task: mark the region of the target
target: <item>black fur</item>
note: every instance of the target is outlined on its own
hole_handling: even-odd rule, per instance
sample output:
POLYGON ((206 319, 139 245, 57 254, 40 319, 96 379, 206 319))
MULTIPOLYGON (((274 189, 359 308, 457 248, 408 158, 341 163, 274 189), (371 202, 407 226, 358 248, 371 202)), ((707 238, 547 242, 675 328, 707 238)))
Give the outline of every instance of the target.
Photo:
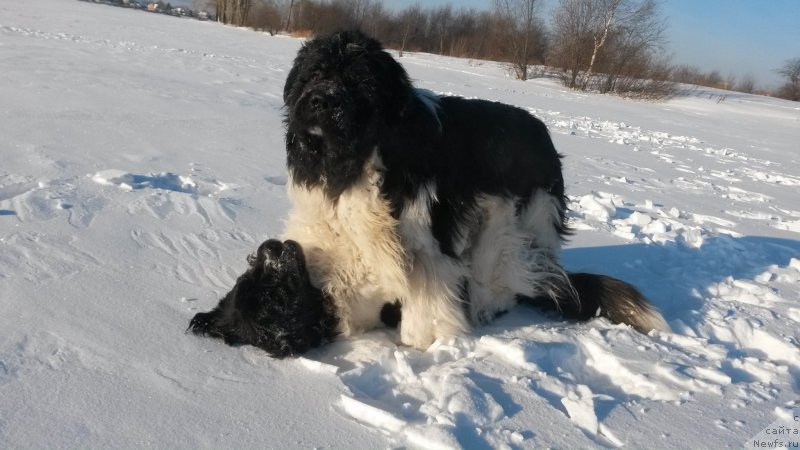
MULTIPOLYGON (((570 273, 569 278, 574 290, 579 295, 578 302, 563 302, 562 312, 580 320, 587 320, 597 316, 607 317, 613 323, 631 323, 631 315, 639 313, 640 308, 650 309, 649 304, 643 295, 633 286, 618 279, 602 275, 583 273, 570 273)), ((650 331, 633 323, 634 328, 641 332, 646 333, 650 331)))
POLYGON ((382 308, 380 314, 380 318, 383 323, 389 327, 396 328, 399 324, 401 320, 401 303, 398 301, 391 303, 386 303, 382 308))
POLYGON ((212 311, 195 315, 187 329, 195 334, 223 339, 228 345, 251 345, 262 348, 272 356, 280 358, 299 354, 334 338, 338 321, 332 304, 320 290, 310 284, 302 250, 296 242, 291 241, 281 242, 275 239, 264 241, 254 255, 248 257, 249 269, 237 279, 233 288, 212 311))
POLYGON ((644 295, 633 286, 623 281, 609 276, 586 273, 568 273, 570 286, 565 286, 566 289, 560 292, 556 303, 549 298, 532 298, 519 295, 518 300, 522 303, 549 310, 555 310, 566 317, 583 321, 598 317, 605 317, 615 324, 625 323, 630 324, 641 333, 647 333, 651 329, 640 326, 635 320, 631 320, 633 315, 638 314, 641 310, 654 311, 644 295))
MULTIPOLYGON (((287 166, 295 182, 311 186, 323 186, 332 200, 358 180, 373 149, 377 148, 386 169, 381 191, 390 200, 398 217, 406 201, 412 200, 426 183, 435 182, 438 202, 431 207, 432 229, 444 254, 454 256, 452 246, 461 223, 473 207, 478 194, 514 196, 524 205, 537 188, 547 189, 566 208, 560 158, 543 123, 524 110, 501 103, 444 96, 437 99, 438 111, 434 112, 415 92, 403 67, 381 48, 379 43, 357 31, 347 31, 309 41, 301 49, 288 76, 284 92, 287 109, 287 166), (326 138, 308 132, 318 126, 326 138)), ((556 225, 561 234, 568 234, 563 216, 556 225)))
POLYGON ((295 182, 312 186, 324 183, 331 198, 335 198, 361 175, 363 164, 369 156, 378 139, 384 139, 411 99, 412 91, 410 82, 404 71, 388 53, 382 51, 380 44, 356 31, 349 31, 310 41, 301 48, 287 79, 284 90, 284 100, 288 108, 286 141, 287 149, 287 164, 295 182), (325 135, 325 140, 308 132, 313 127, 319 127, 325 135))

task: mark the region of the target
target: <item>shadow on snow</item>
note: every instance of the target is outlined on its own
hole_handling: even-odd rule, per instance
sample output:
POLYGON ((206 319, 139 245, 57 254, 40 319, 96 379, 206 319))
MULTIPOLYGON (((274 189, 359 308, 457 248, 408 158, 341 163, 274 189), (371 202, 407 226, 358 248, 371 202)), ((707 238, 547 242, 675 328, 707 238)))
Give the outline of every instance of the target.
POLYGON ((592 272, 613 276, 635 285, 659 308, 668 322, 678 319, 690 326, 697 325, 703 318, 700 312, 708 295, 708 288, 730 277, 737 279, 751 279, 772 266, 787 266, 792 258, 800 258, 800 241, 766 237, 751 237, 735 238, 725 235, 705 239, 700 248, 691 248, 680 244, 670 243, 666 245, 642 244, 567 249, 563 252, 562 261, 566 269, 571 272, 592 272))

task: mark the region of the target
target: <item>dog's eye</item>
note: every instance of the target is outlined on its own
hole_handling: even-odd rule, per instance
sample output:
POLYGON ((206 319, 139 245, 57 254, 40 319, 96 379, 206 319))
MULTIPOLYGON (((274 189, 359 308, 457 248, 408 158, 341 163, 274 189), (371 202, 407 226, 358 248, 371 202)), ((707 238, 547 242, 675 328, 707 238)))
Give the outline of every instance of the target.
POLYGON ((312 81, 317 81, 321 79, 322 77, 322 73, 319 71, 315 71, 313 72, 312 72, 309 78, 312 81))

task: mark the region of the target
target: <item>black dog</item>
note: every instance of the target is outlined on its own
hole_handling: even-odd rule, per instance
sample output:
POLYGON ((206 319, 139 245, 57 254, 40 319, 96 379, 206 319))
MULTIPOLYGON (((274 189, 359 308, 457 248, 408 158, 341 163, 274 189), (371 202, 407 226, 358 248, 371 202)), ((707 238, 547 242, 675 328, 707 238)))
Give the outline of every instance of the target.
POLYGON ((305 265, 305 259, 300 245, 291 241, 268 240, 261 244, 256 253, 248 257, 249 268, 237 281, 234 287, 211 312, 196 314, 188 327, 194 333, 223 339, 228 345, 249 344, 262 348, 273 356, 282 357, 304 352, 334 338, 338 322, 333 305, 318 289, 311 285, 305 265))
POLYGON ((566 205, 560 158, 543 123, 522 109, 498 103, 439 95, 413 87, 404 69, 374 40, 354 30, 310 40, 300 50, 285 84, 287 164, 290 176, 289 195, 294 204, 283 236, 303 246, 288 242, 276 266, 259 252, 253 265, 211 315, 222 321, 212 321, 202 314, 193 319, 192 330, 258 346, 276 355, 296 354, 337 334, 348 335, 378 326, 382 319, 397 320, 396 300, 402 305, 401 342, 424 350, 437 338, 461 334, 513 307, 520 299, 556 308, 570 316, 585 319, 600 315, 643 331, 669 328, 661 316, 634 287, 613 278, 588 274, 566 274, 559 264, 559 252, 567 229, 565 217, 566 205), (258 284, 250 281, 256 271, 274 282, 258 284), (239 330, 224 329, 234 317, 239 330))

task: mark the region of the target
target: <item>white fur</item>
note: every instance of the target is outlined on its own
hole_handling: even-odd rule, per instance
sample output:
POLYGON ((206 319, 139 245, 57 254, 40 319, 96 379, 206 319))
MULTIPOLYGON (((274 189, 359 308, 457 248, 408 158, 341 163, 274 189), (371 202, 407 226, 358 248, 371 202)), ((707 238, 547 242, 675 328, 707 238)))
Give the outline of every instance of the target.
POLYGON ((422 187, 414 200, 406 204, 399 219, 393 219, 388 201, 381 197, 379 189, 384 169, 376 152, 365 166, 362 178, 335 201, 328 199, 321 189, 309 189, 290 182, 289 196, 295 205, 287 221, 284 239, 293 239, 304 247, 312 283, 330 295, 338 308, 341 334, 347 335, 379 326, 380 311, 385 303, 400 300, 402 304, 401 339, 404 344, 425 349, 437 338, 457 335, 513 306, 517 293, 534 297, 549 294, 548 279, 564 276, 557 261, 560 243, 555 224, 560 213, 557 201, 545 192, 537 192, 520 215, 515 214, 514 199, 486 196, 478 200, 476 209, 461 225, 461 240, 454 245, 456 258, 443 254, 431 231, 430 205, 437 201, 435 183, 422 187), (461 298, 463 281, 469 289, 469 302, 466 306, 461 298))
POLYGON ((373 328, 379 324, 380 311, 384 303, 393 301, 408 291, 406 256, 397 231, 397 221, 391 216, 389 203, 378 194, 381 180, 381 167, 377 157, 367 163, 361 180, 342 194, 336 202, 327 198, 321 188, 309 189, 289 181, 289 196, 294 205, 287 222, 283 238, 298 241, 304 249, 312 283, 330 296, 337 307, 340 319, 340 332, 345 335, 373 328))
POLYGON ((466 331, 470 328, 460 296, 460 281, 468 276, 468 269, 462 262, 442 254, 438 242, 432 235, 431 228, 430 205, 436 201, 435 184, 431 183, 419 190, 416 200, 406 206, 400 218, 399 229, 402 241, 408 257, 407 276, 407 296, 401 298, 403 309, 400 327, 401 341, 405 344, 420 348, 427 348, 436 338, 456 335, 466 331))
POLYGON ((442 124, 439 116, 440 112, 440 105, 439 103, 440 99, 439 95, 430 90, 419 88, 413 88, 414 94, 429 110, 432 114, 436 120, 440 129, 441 129, 442 124))
POLYGON ((514 305, 519 294, 531 297, 549 296, 555 298, 556 294, 550 286, 552 281, 558 281, 563 287, 566 276, 558 262, 560 238, 556 228, 560 207, 557 199, 541 189, 535 193, 521 214, 517 214, 514 199, 486 195, 478 200, 478 207, 481 226, 469 255, 471 263, 471 275, 469 279, 471 320, 477 324, 491 319, 499 312, 507 310, 514 305))
POLYGON ((631 320, 632 321, 631 325, 642 331, 656 330, 663 332, 668 332, 672 331, 670 327, 660 312, 653 307, 641 307, 639 304, 639 307, 633 309, 633 312, 631 320))

